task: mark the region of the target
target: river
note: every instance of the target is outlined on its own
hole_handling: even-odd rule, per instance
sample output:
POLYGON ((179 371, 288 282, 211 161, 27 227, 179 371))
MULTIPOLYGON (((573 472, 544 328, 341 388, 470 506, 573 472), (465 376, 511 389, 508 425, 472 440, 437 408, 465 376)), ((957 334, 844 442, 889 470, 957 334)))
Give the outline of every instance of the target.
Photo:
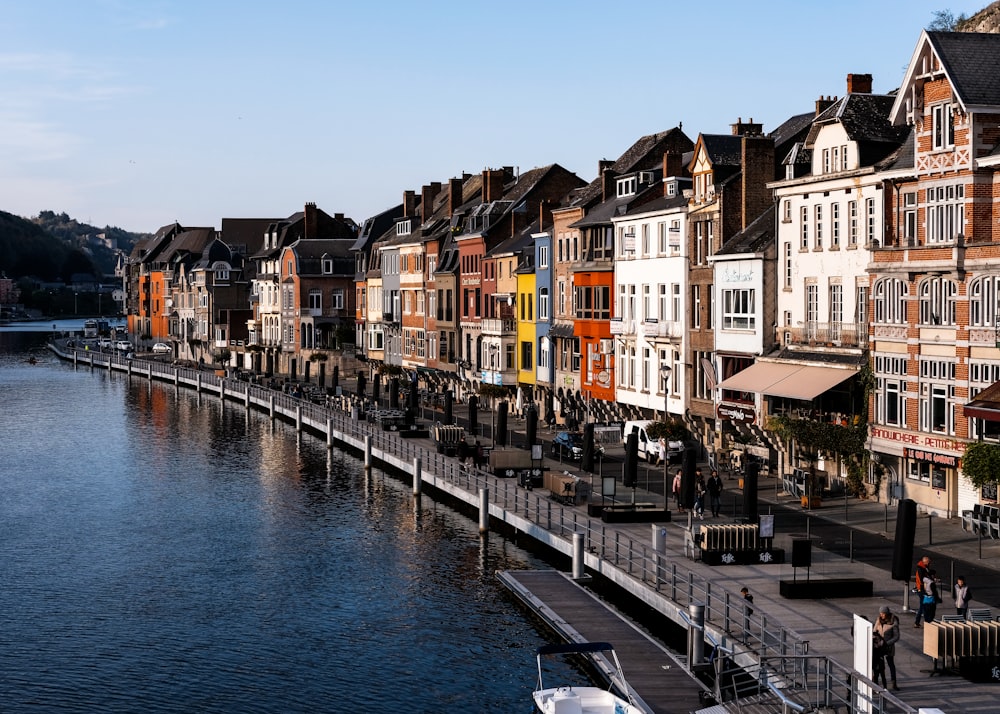
POLYGON ((0 445, 0 712, 528 712, 535 675, 533 650, 547 639, 496 581, 495 570, 546 567, 538 558, 495 534, 481 540, 474 522, 425 496, 415 505, 407 485, 379 471, 366 475, 359 461, 289 427, 208 396, 61 363, 44 349, 45 334, 16 325, 0 327, 0 445))

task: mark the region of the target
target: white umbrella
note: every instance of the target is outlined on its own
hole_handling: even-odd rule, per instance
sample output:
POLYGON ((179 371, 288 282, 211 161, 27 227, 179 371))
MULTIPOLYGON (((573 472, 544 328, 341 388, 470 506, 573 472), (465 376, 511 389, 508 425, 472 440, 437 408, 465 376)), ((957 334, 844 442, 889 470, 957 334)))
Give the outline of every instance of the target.
POLYGON ((516 395, 515 408, 516 413, 520 414, 522 410, 522 393, 519 387, 516 391, 516 395))

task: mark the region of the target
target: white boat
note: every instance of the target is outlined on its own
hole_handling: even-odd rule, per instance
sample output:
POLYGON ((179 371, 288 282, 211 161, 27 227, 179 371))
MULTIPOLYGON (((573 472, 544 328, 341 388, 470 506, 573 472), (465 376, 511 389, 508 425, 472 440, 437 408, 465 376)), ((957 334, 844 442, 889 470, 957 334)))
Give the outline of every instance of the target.
POLYGON ((537 650, 538 680, 532 696, 538 712, 542 714, 648 714, 645 710, 636 704, 625 679, 617 656, 611 644, 604 642, 589 642, 551 645, 544 645, 537 650), (594 657, 600 654, 605 669, 611 680, 609 689, 592 686, 579 686, 563 685, 546 689, 543 680, 543 659, 548 655, 582 654, 594 657), (614 688, 621 692, 624 696, 615 693, 614 688))

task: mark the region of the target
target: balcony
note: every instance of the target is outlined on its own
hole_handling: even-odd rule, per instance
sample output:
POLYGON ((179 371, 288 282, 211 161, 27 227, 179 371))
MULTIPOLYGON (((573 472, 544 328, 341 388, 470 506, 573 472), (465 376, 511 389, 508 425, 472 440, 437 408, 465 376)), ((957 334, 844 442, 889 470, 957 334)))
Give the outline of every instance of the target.
POLYGON ((516 334, 517 326, 517 321, 514 319, 483 319, 481 322, 481 334, 488 335, 499 336, 516 334))
POLYGON ((641 325, 641 331, 642 335, 648 338, 663 337, 674 339, 680 339, 683 335, 683 325, 680 321, 654 320, 645 320, 641 325))
POLYGON ((865 347, 868 343, 868 324, 859 325, 851 323, 809 323, 803 327, 781 327, 780 340, 784 345, 836 347, 865 347))
POLYGON ((626 320, 619 318, 612 318, 610 321, 610 331, 612 335, 635 335, 635 320, 626 320))

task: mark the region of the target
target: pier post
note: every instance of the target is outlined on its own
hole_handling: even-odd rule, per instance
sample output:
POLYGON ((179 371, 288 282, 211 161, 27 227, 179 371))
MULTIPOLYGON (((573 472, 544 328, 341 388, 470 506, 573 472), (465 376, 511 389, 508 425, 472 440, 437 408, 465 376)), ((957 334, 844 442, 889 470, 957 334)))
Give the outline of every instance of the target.
POLYGON ((78 353, 74 349, 73 356, 73 360, 72 358, 74 369, 75 370, 76 370, 78 365, 78 353))
POLYGON ((179 387, 179 371, 175 366, 174 371, 174 377, 173 381, 175 388, 179 387))
POLYGON ((272 421, 275 417, 275 396, 273 393, 269 395, 269 416, 272 421))
POLYGON ((131 360, 127 360, 126 363, 126 368, 127 376, 130 380, 131 379, 133 371, 132 367, 132 363, 131 360))
POLYGON ((202 376, 200 372, 196 376, 196 391, 199 395, 202 390, 202 376))
POLYGON ((652 524, 652 547, 654 552, 655 568, 655 585, 658 592, 660 583, 664 578, 664 568, 667 534, 667 530, 665 526, 652 524))
POLYGON ((301 404, 296 405, 295 419, 296 431, 301 432, 302 430, 302 408, 301 404))
POLYGON ((413 496, 420 496, 422 488, 422 465, 420 457, 414 457, 413 462, 413 496))
POLYGON ((224 404, 225 399, 226 389, 225 379, 224 378, 220 380, 219 387, 219 395, 220 401, 224 404))
POLYGON ((572 545, 572 578, 575 580, 580 580, 584 578, 584 533, 574 531, 572 545))
POLYGON ((479 530, 480 534, 488 533, 489 527, 489 487, 484 487, 479 490, 479 498, 480 502, 479 509, 479 530))
POLYGON ((247 411, 251 410, 250 409, 250 388, 249 384, 247 384, 244 391, 244 406, 247 411))
POLYGON ((326 441, 328 450, 333 450, 333 432, 332 417, 328 417, 326 421, 326 441))
POLYGON ((691 603, 689 607, 689 617, 690 621, 687 642, 687 655, 690 671, 694 671, 695 667, 703 664, 705 643, 704 628, 705 606, 700 603, 691 603))
POLYGON ((367 472, 372 468, 372 439, 371 435, 365 435, 364 440, 364 467, 367 472))

